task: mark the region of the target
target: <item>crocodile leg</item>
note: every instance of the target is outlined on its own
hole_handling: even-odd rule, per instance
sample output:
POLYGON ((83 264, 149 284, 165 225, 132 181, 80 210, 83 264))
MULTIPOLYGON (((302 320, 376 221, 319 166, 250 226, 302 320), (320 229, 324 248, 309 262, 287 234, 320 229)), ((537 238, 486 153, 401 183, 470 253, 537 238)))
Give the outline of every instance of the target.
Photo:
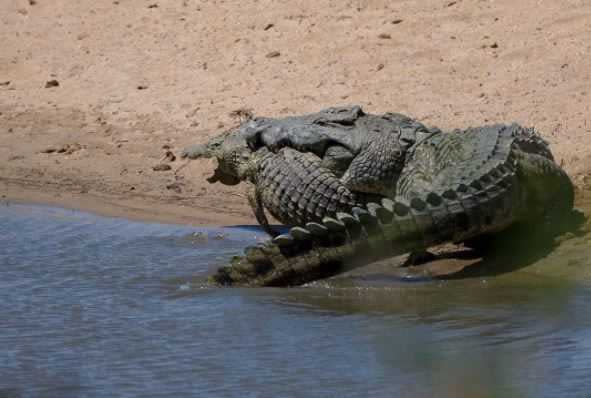
POLYGON ((280 234, 273 229, 270 225, 266 216, 264 206, 262 202, 260 189, 254 184, 249 183, 247 189, 247 198, 257 221, 266 233, 267 232, 271 237, 275 237, 280 234))

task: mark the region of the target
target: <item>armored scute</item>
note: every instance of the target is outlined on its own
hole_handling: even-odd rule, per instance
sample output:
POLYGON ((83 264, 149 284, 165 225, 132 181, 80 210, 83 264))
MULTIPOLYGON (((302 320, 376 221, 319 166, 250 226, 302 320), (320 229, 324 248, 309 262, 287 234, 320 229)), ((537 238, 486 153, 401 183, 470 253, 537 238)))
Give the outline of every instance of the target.
POLYGON ((189 148, 185 154, 190 157, 213 156, 218 159, 218 168, 212 180, 226 183, 249 182, 252 187, 249 197, 258 221, 273 237, 269 242, 245 249, 244 255, 235 257, 230 266, 220 268, 210 280, 221 285, 274 286, 294 285, 329 276, 350 268, 395 255, 424 250, 431 246, 447 242, 462 242, 500 232, 514 224, 565 216, 573 207, 573 186, 567 175, 554 161, 547 143, 532 129, 515 125, 494 125, 445 133, 400 114, 373 115, 364 113, 360 106, 327 109, 318 113, 281 119, 256 118, 204 145, 189 148), (277 235, 268 224, 264 211, 268 211, 278 220, 293 227, 285 234, 277 235))

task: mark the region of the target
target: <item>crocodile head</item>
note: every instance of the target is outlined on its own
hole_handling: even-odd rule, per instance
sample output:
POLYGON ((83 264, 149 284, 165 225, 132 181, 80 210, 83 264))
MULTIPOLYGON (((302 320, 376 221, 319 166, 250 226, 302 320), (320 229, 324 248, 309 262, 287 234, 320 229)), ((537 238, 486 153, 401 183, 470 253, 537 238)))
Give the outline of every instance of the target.
POLYGON ((207 179, 210 183, 220 182, 226 185, 235 185, 252 177, 255 164, 254 162, 252 144, 249 145, 248 138, 251 131, 247 128, 249 123, 244 123, 235 129, 231 129, 219 135, 214 137, 205 143, 191 146, 185 149, 182 154, 183 157, 194 159, 205 158, 215 158, 217 161, 217 165, 212 176, 207 179))
POLYGON ((239 128, 237 131, 233 131, 226 135, 221 143, 214 152, 218 164, 213 176, 207 180, 211 183, 218 181, 227 185, 235 185, 242 181, 251 180, 254 176, 255 165, 254 152, 248 145, 243 129, 239 128))
POLYGON ((183 155, 191 158, 206 157, 215 157, 218 161, 218 167, 208 181, 233 185, 246 180, 252 181, 256 173, 256 160, 258 154, 266 151, 277 152, 284 147, 290 147, 301 152, 311 152, 322 160, 321 166, 331 171, 339 178, 344 177, 347 187, 362 192, 388 195, 395 184, 396 177, 408 151, 415 144, 436 131, 429 129, 405 115, 390 113, 381 116, 365 114, 358 105, 349 107, 329 108, 317 113, 276 119, 264 117, 251 118, 236 128, 228 131, 204 144, 191 147, 184 151, 183 155))

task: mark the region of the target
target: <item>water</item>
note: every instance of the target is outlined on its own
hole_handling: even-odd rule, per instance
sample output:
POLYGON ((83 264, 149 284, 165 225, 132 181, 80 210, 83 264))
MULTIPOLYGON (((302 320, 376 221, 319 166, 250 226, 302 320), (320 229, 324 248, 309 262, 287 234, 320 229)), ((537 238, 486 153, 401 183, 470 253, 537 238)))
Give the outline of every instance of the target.
POLYGON ((444 281, 403 282, 366 271, 301 288, 285 289, 216 289, 203 287, 203 276, 264 235, 257 230, 245 228, 208 229, 132 222, 54 208, 13 205, 0 208, 0 397, 59 397, 308 396, 499 397, 591 397, 591 242, 588 236, 574 238, 511 272, 486 274, 444 281))

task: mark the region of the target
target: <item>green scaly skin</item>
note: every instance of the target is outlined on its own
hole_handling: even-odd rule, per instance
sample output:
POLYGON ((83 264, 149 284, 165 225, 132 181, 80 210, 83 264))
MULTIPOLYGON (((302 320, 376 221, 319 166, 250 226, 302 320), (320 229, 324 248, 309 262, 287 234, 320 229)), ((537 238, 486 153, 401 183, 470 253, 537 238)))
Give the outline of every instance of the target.
MULTIPOLYGON (((345 180, 321 165, 323 160, 314 154, 284 147, 273 153, 265 147, 254 150, 243 146, 240 137, 229 135, 216 154, 222 175, 230 175, 253 184, 258 193, 261 205, 283 223, 295 226, 288 232, 260 245, 247 248, 243 255, 233 258, 230 266, 222 267, 210 279, 214 284, 237 286, 280 286, 297 285, 329 276, 382 259, 414 251, 420 251, 444 242, 460 242, 501 231, 518 222, 537 222, 544 217, 565 215, 573 208, 573 187, 569 178, 554 162, 546 143, 532 130, 515 125, 495 125, 450 133, 435 133, 416 143, 404 155, 404 165, 388 197, 351 190, 345 180)), ((370 172, 377 168, 368 163, 360 168, 370 172)), ((366 162, 378 162, 380 157, 368 156, 366 162)))

